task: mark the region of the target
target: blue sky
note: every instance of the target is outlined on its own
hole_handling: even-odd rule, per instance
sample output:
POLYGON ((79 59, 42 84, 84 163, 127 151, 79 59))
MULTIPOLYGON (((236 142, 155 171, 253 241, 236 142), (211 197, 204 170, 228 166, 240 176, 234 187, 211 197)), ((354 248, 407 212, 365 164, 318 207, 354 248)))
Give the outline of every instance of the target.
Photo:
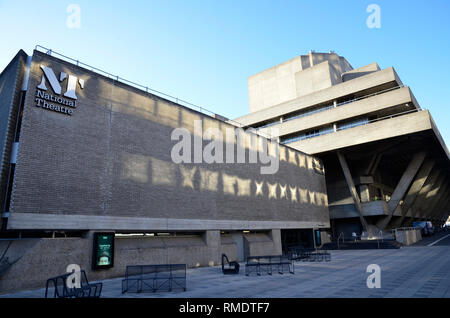
POLYGON ((231 119, 248 113, 247 77, 313 49, 319 52, 335 51, 346 58, 354 68, 376 62, 383 68, 394 66, 404 84, 410 86, 423 109, 429 109, 448 146, 450 142, 450 58, 450 0, 423 1, 361 1, 357 0, 337 1, 277 1, 253 0, 203 1, 197 0, 121 1, 20 1, 0 0, 0 71, 4 68, 21 47, 30 55, 36 43, 123 77, 202 106, 231 119), (381 28, 368 28, 365 21, 369 15, 365 8, 373 3, 381 8, 381 28), (66 22, 70 14, 66 10, 72 2, 80 7, 80 28, 69 28, 66 22))

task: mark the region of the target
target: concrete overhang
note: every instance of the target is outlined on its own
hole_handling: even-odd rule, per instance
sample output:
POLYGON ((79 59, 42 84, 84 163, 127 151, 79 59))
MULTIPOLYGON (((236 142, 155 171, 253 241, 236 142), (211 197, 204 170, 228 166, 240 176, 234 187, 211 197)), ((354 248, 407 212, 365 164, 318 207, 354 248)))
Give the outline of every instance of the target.
POLYGON ((447 159, 450 160, 450 154, 448 149, 437 127, 432 117, 430 116, 431 123, 432 129, 436 138, 441 146, 443 151, 445 154, 447 159))
POLYGON ((402 86, 402 83, 395 71, 393 67, 390 67, 346 82, 340 83, 330 87, 292 100, 269 108, 263 109, 235 119, 235 121, 245 126, 249 126, 290 113, 316 105, 337 99, 341 97, 363 91, 375 87, 392 83, 392 87, 397 86, 402 86))
MULTIPOLYGON (((277 135, 271 136, 274 137, 283 136, 303 131, 355 117, 364 115, 391 108, 400 105, 410 104, 409 109, 415 108, 420 109, 408 86, 398 89, 350 103, 341 106, 286 122, 281 123, 273 127, 278 128, 277 135)), ((271 129, 272 127, 259 130, 264 134, 274 133, 271 129)))
POLYGON ((419 132, 433 129, 432 119, 429 112, 424 110, 370 123, 363 125, 308 139, 294 142, 287 144, 291 147, 312 155, 326 152, 371 142, 419 132))
MULTIPOLYGON (((350 203, 351 204, 329 205, 330 219, 351 218, 359 218, 359 214, 354 204, 350 203)), ((389 209, 387 204, 388 203, 382 200, 374 201, 362 203, 363 215, 364 217, 368 217, 384 215, 389 215, 389 209)), ((401 216, 401 209, 397 209, 393 216, 401 216)))
POLYGON ((342 81, 344 82, 375 72, 380 70, 380 68, 376 62, 375 62, 368 65, 355 69, 346 72, 341 75, 342 81))

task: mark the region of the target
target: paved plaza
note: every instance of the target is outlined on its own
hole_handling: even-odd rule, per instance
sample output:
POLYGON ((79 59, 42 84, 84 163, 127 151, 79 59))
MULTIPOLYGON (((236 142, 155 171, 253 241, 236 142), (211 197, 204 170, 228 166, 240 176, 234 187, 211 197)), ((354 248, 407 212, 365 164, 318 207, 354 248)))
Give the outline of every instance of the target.
MULTIPOLYGON (((274 272, 272 276, 264 274, 260 276, 255 275, 245 276, 245 263, 241 263, 241 270, 239 275, 223 275, 220 266, 187 269, 187 292, 180 291, 148 293, 121 293, 121 278, 104 280, 102 297, 130 297, 134 298, 147 297, 195 297, 256 298, 325 297, 389 297, 450 297, 450 235, 438 243, 432 246, 403 247, 397 250, 345 250, 331 251, 332 258, 330 262, 295 262, 295 274, 279 274, 274 272), (378 264, 381 269, 381 288, 367 288, 366 281, 369 275, 366 271, 369 264, 378 264)), ((4 295, 0 297, 44 297, 44 289, 39 289, 4 295)))

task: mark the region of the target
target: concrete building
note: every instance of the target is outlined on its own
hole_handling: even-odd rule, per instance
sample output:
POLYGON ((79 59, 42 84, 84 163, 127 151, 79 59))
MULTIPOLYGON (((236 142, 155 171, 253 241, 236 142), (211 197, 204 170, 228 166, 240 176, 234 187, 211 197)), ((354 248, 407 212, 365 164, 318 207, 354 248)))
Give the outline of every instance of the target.
POLYGON ((183 128, 194 139, 189 151, 189 160, 197 153, 196 140, 200 139, 200 152, 210 144, 202 132, 212 127, 224 132, 237 128, 214 114, 207 115, 150 92, 145 88, 54 53, 35 50, 31 57, 21 50, 0 75, 0 205, 2 209, 2 227, 0 233, 0 293, 24 288, 43 287, 47 278, 64 273, 68 264, 77 264, 86 270, 90 281, 124 275, 126 265, 140 264, 185 263, 189 266, 206 266, 220 263, 220 255, 225 252, 230 259, 243 260, 246 255, 280 254, 289 244, 320 244, 326 241, 325 229, 330 227, 326 187, 322 160, 284 145, 269 141, 268 150, 260 147, 261 136, 254 144, 255 133, 244 132, 244 145, 238 144, 238 138, 226 139, 226 147, 234 150, 231 162, 226 157, 223 162, 174 163, 171 154, 177 142, 172 134, 176 128, 183 128), (114 249, 115 261, 113 267, 93 270, 93 239, 97 231, 115 233, 114 249), (268 162, 250 162, 252 153, 262 153, 267 151, 268 157, 277 159, 279 167, 275 174, 262 174, 261 170, 268 162), (237 163, 237 149, 243 146, 246 161, 237 163), (195 127, 200 124, 200 135, 195 127))
POLYGON ((449 152, 428 110, 422 109, 408 86, 404 85, 393 67, 382 69, 375 63, 355 69, 342 57, 333 52, 327 53, 311 53, 300 56, 250 77, 248 83, 250 113, 235 120, 247 127, 251 127, 279 139, 280 143, 320 158, 324 161, 330 216, 334 238, 341 236, 350 238, 352 231, 375 237, 382 230, 410 226, 414 220, 428 220, 439 226, 444 224, 450 212, 449 152))

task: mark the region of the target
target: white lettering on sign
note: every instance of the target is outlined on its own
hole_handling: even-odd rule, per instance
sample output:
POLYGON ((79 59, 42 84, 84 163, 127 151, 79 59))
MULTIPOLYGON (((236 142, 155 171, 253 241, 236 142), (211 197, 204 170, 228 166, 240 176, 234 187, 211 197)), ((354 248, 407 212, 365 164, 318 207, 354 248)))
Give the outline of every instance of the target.
POLYGON ((84 79, 79 79, 75 76, 69 74, 68 76, 65 72, 61 72, 58 80, 52 68, 44 65, 39 65, 43 72, 40 84, 37 87, 35 98, 36 107, 40 107, 57 112, 60 112, 72 116, 73 110, 69 108, 76 108, 76 102, 77 98, 76 91, 78 84, 81 89, 84 89, 84 79), (67 83, 66 90, 62 97, 57 95, 62 95, 62 87, 60 83, 64 81, 68 77, 67 83), (47 85, 48 84, 56 95, 49 94, 47 85))

